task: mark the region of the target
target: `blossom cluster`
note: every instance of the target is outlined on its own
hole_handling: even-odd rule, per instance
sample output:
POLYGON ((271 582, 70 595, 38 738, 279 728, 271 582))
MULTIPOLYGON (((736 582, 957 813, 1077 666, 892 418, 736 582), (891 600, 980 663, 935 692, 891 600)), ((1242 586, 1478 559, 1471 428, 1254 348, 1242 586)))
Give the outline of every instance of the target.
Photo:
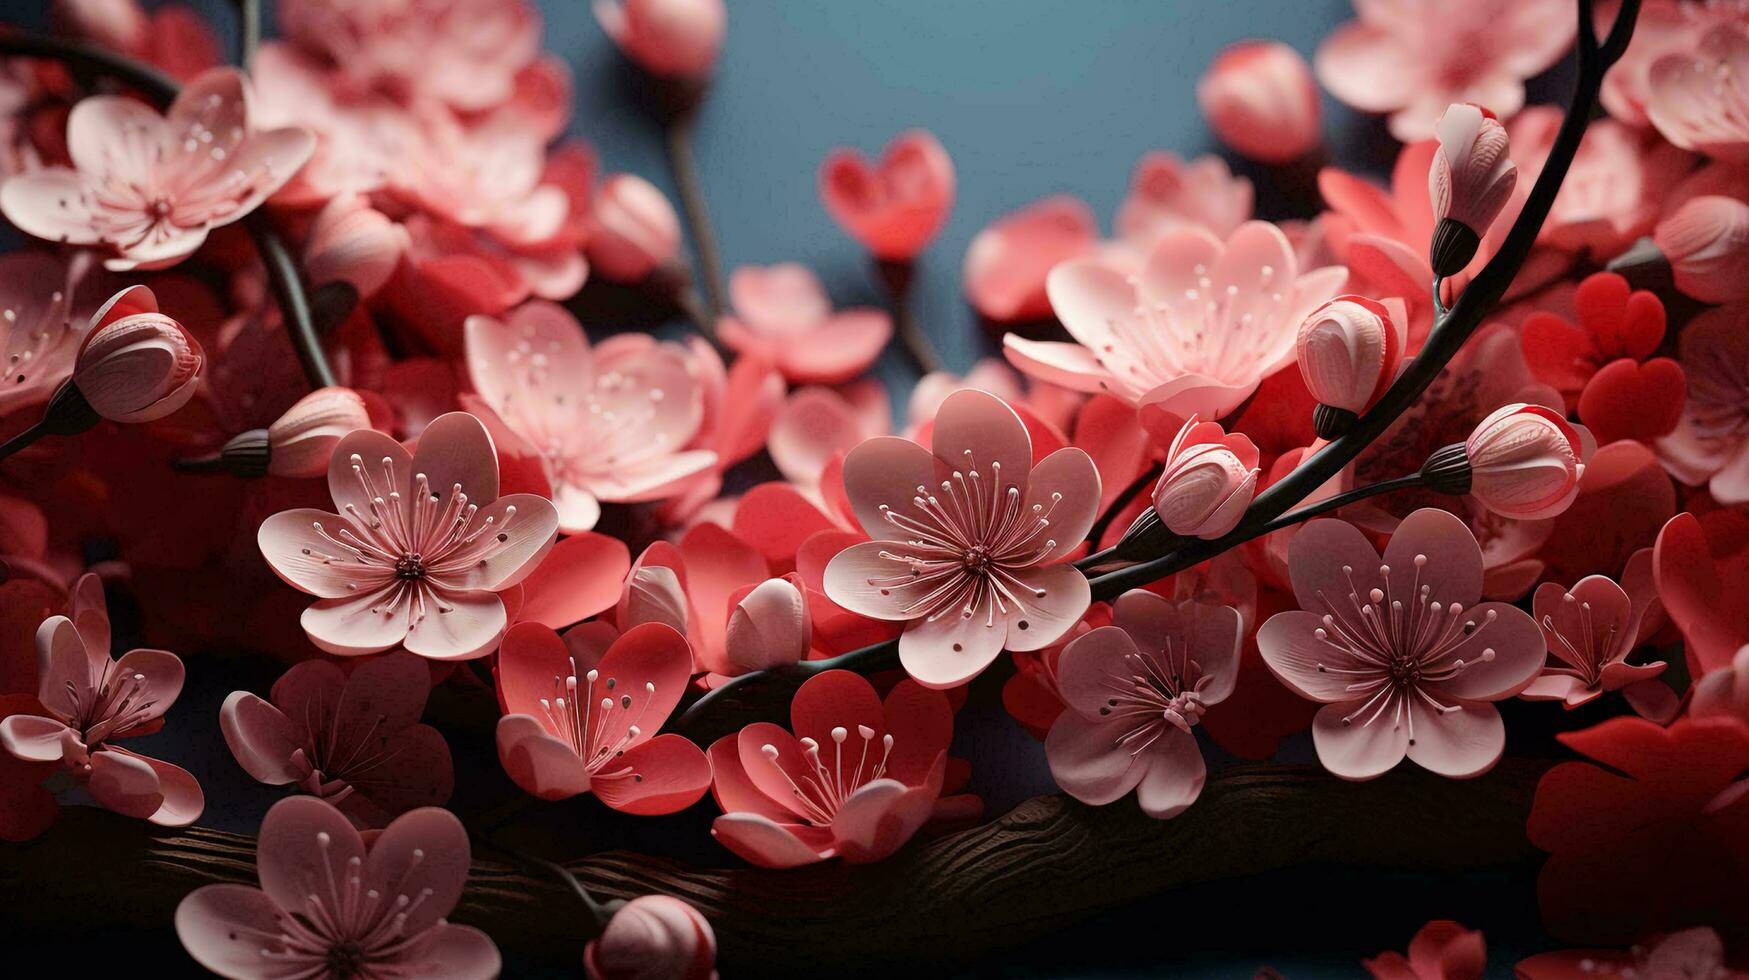
MULTIPOLYGON (((54 0, 57 31, 181 83, 160 100, 137 76, 100 89, 44 57, 0 59, 0 215, 31 243, 0 257, 0 839, 49 834, 63 800, 176 828, 199 820, 205 799, 189 770, 118 744, 170 727, 223 743, 243 773, 287 796, 261 815, 259 886, 209 885, 175 912, 175 930, 199 964, 228 977, 394 974, 490 977, 503 967, 484 932, 454 922, 472 856, 473 821, 446 810, 460 782, 514 785, 514 806, 593 796, 577 805, 657 818, 700 807, 725 857, 768 869, 886 859, 984 818, 968 763, 953 754, 967 699, 989 693, 1037 740, 1039 757, 1064 794, 1169 820, 1191 810, 1224 763, 1275 758, 1285 740, 1342 780, 1373 780, 1407 763, 1443 777, 1477 777, 1514 749, 1514 729, 1555 730, 1565 757, 1541 775, 1526 827, 1546 930, 1586 950, 1594 975, 1667 976, 1649 963, 1724 970, 1728 951, 1711 928, 1749 923, 1749 14, 1740 5, 1646 1, 1638 30, 1601 85, 1606 114, 1565 153, 1561 109, 1527 104, 1524 83, 1610 26, 1577 31, 1569 2, 1369 0, 1311 56, 1268 39, 1216 53, 1195 91, 1212 133, 1262 180, 1310 162, 1326 139, 1319 87, 1386 124, 1395 141, 1388 184, 1326 165, 1316 174, 1323 208, 1273 221, 1221 155, 1146 154, 1106 232, 1088 205, 1064 194, 988 220, 962 257, 965 299, 1001 335, 963 375, 939 370, 904 289, 955 207, 950 151, 932 133, 902 132, 875 158, 844 147, 821 160, 821 213, 864 248, 889 287, 889 308, 839 308, 802 261, 738 267, 720 281, 701 214, 683 218, 651 180, 602 171, 596 149, 569 136, 572 80, 528 0, 279 0, 278 36, 230 68, 212 26, 179 6, 147 13, 130 0, 54 0), (283 668, 268 689, 232 693, 214 723, 176 705, 213 650, 250 652, 283 668), (607 330, 577 297, 602 279, 622 285, 686 336, 607 330), (870 371, 899 342, 927 369, 909 393, 889 391, 870 371), (496 719, 485 728, 426 716, 439 695, 482 695, 496 719), (784 687, 787 711, 733 717, 734 693, 764 682, 784 687), (495 752, 502 776, 462 764, 495 752)), ((597 0, 595 16, 616 45, 677 107, 667 122, 681 140, 726 37, 721 0, 597 0)), ((591 977, 713 977, 718 939, 701 912, 664 894, 596 909, 600 935, 576 952, 591 977)), ((1366 964, 1379 977, 1481 976, 1481 934, 1444 921, 1366 964)), ((1521 976, 1576 976, 1569 951, 1523 961, 1521 976)))

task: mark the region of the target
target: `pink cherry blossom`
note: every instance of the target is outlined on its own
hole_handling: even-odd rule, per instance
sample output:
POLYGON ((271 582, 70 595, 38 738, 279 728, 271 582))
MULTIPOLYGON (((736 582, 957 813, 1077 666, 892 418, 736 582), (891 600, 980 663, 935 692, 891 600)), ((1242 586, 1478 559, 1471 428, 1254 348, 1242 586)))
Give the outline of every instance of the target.
POLYGON ((717 330, 724 343, 741 355, 762 358, 776 366, 794 384, 836 384, 847 382, 866 371, 883 350, 892 334, 891 318, 883 311, 860 307, 834 314, 824 288, 811 270, 795 262, 767 267, 743 266, 729 276, 729 291, 736 315, 723 318, 717 330))
POLYGON ((111 253, 105 264, 112 270, 165 267, 181 261, 201 246, 210 230, 242 219, 286 183, 313 153, 314 141, 309 131, 294 127, 260 131, 252 126, 248 81, 232 68, 210 70, 183 89, 164 116, 131 97, 96 95, 77 103, 68 119, 67 143, 73 166, 47 168, 9 179, 0 190, 0 211, 23 231, 51 241, 102 246, 111 253))
POLYGON ((1439 114, 1451 103, 1468 102, 1483 106, 1505 119, 1524 105, 1524 80, 1549 68, 1570 47, 1577 29, 1571 5, 1559 0, 1481 0, 1454 6, 1435 0, 1365 0, 1356 4, 1357 19, 1339 27, 1320 44, 1314 62, 1319 80, 1340 100, 1366 112, 1389 113, 1391 134, 1406 142, 1431 136, 1439 114))
POLYGON ((76 317, 73 307, 76 290, 91 262, 80 253, 66 265, 49 253, 35 250, 16 250, 0 256, 0 365, 4 365, 7 383, 0 387, 0 419, 15 410, 32 407, 47 400, 70 373, 90 321, 76 317))
POLYGON ((1709 310, 1699 315, 1680 333, 1679 348, 1687 382, 1687 397, 1677 429, 1655 443, 1660 457, 1670 474, 1688 485, 1705 485, 1716 500, 1729 505, 1749 502, 1749 329, 1749 307, 1740 304, 1709 310))
POLYGON ((1101 806, 1136 790, 1142 811, 1158 819, 1174 817, 1195 802, 1207 772, 1192 730, 1208 707, 1223 700, 1232 692, 1238 671, 1242 628, 1238 612, 1231 607, 1168 599, 1137 589, 1116 600, 1111 624, 1082 635, 1064 648, 1056 666, 1056 685, 1068 708, 1051 727, 1045 746, 1053 776, 1066 792, 1083 802, 1101 806))
POLYGON ((955 175, 951 158, 933 135, 919 129, 900 134, 886 147, 878 164, 873 164, 859 151, 847 148, 836 149, 823 161, 818 178, 820 196, 830 214, 848 234, 881 260, 911 260, 933 240, 945 222, 955 197, 955 175))
POLYGON ((1666 666, 1662 661, 1628 664, 1627 658, 1661 621, 1650 549, 1639 551, 1623 573, 1620 585, 1605 575, 1589 575, 1568 589, 1554 582, 1544 582, 1535 592, 1532 612, 1543 630, 1552 659, 1542 675, 1521 693, 1528 700, 1562 700, 1569 709, 1588 703, 1607 691, 1625 690, 1631 701, 1636 697, 1635 688, 1662 674, 1666 666))
POLYGON ((765 868, 790 868, 838 857, 850 864, 883 860, 908 842, 930 816, 942 791, 954 715, 945 695, 902 680, 882 701, 866 679, 845 670, 831 670, 810 678, 797 691, 791 704, 791 729, 760 721, 716 741, 709 750, 714 775, 711 792, 725 813, 714 821, 711 834, 742 858, 765 868))
POLYGON ((1247 222, 1224 242, 1201 228, 1184 227, 1163 235, 1134 280, 1098 259, 1079 259, 1057 266, 1047 280, 1053 308, 1077 343, 1031 341, 1011 334, 1003 339, 1009 361, 1036 379, 1082 391, 1107 392, 1132 404, 1180 421, 1194 414, 1216 419, 1230 414, 1270 375, 1292 361, 1298 327, 1307 314, 1334 295, 1347 277, 1345 268, 1330 267, 1301 272, 1289 242, 1279 229, 1265 222, 1247 222))
POLYGON ((175 930, 189 954, 205 968, 231 980, 268 980, 290 976, 356 976, 366 974, 441 977, 451 980, 490 980, 500 975, 501 957, 491 939, 477 929, 447 922, 465 887, 472 856, 467 833, 456 816, 433 806, 406 812, 368 842, 334 806, 314 797, 292 797, 276 803, 262 820, 255 857, 261 887, 227 883, 202 886, 183 898, 175 913, 175 930))
POLYGON ((1258 450, 1248 437, 1238 433, 1227 435, 1218 423, 1203 421, 1193 414, 1178 432, 1167 451, 1161 475, 1152 493, 1152 502, 1163 523, 1175 534, 1213 540, 1230 532, 1243 517, 1256 492, 1260 475, 1258 450))
POLYGON ((588 980, 715 980, 716 937, 708 921, 697 909, 682 900, 665 895, 644 895, 631 900, 616 911, 598 938, 588 942, 583 957, 588 980))
POLYGON ((517 625, 506 635, 498 662, 499 695, 507 714, 498 723, 496 742, 501 762, 512 780, 532 795, 551 801, 590 792, 608 806, 627 813, 650 815, 678 812, 698 800, 711 782, 711 768, 702 751, 679 734, 656 734, 685 692, 692 670, 692 655, 683 636, 667 625, 652 623, 636 626, 611 641, 598 659, 580 655, 547 626, 527 623, 517 625))
POLYGON ((1219 53, 1198 81, 1195 95, 1204 117, 1219 138, 1245 156, 1262 162, 1281 164, 1295 161, 1318 146, 1320 139, 1321 110, 1316 83, 1304 58, 1290 46, 1277 41, 1249 40, 1233 44, 1219 53))
POLYGON ((329 489, 340 514, 311 509, 284 510, 261 523, 257 543, 269 565, 286 583, 320 600, 306 609, 300 621, 312 644, 342 657, 369 654, 402 645, 415 654, 439 660, 469 659, 490 653, 506 630, 507 612, 498 592, 517 584, 538 565, 554 541, 558 518, 550 500, 526 492, 499 497, 498 461, 490 435, 476 417, 457 411, 437 418, 424 431, 413 454, 384 433, 362 429, 343 438, 333 451, 328 470, 329 489))
POLYGON ((1129 191, 1115 218, 1116 234, 1145 256, 1161 236, 1185 224, 1198 226, 1223 239, 1252 217, 1253 189, 1249 178, 1234 176, 1224 159, 1208 154, 1187 162, 1171 151, 1151 151, 1139 161, 1132 175, 1129 191))
POLYGON ((1749 120, 1745 119, 1741 107, 1749 92, 1745 75, 1749 70, 1749 25, 1724 23, 1709 30, 1691 47, 1663 55, 1650 66, 1646 115, 1663 136, 1677 146, 1738 164, 1749 160, 1749 120))
POLYGON ((662 622, 686 633, 696 659, 694 671, 726 675, 738 673, 729 651, 729 630, 737 605, 756 588, 772 577, 773 570, 759 549, 716 523, 701 522, 688 529, 676 545, 661 540, 648 547, 635 563, 617 610, 616 621, 623 630, 644 622, 662 622))
POLYGON ((811 386, 792 391, 772 421, 767 449, 783 476, 802 487, 817 487, 829 463, 867 439, 887 434, 890 430, 891 408, 885 388, 876 379, 866 378, 837 389, 811 386))
MULTIPOLYGON (((1652 67, 1666 55, 1678 52, 1692 54, 1697 48, 1699 39, 1712 28, 1727 23, 1749 24, 1749 13, 1736 3, 1692 3, 1687 0, 1649 0, 1642 5, 1630 43, 1619 60, 1606 75, 1600 94, 1600 100, 1610 116, 1638 129, 1648 128, 1647 105, 1650 96, 1652 67)), ((1600 29, 1607 27, 1600 18, 1600 29)))
POLYGON ((875 619, 907 623, 898 646, 907 673, 926 688, 955 687, 982 672, 1004 648, 1023 651, 1047 647, 1076 623, 1091 601, 1086 577, 1062 560, 1082 543, 1098 510, 1101 480, 1091 460, 1082 449, 1063 448, 1034 465, 1031 436, 1012 408, 990 394, 966 388, 948 397, 934 421, 932 451, 891 436, 868 440, 851 451, 844 464, 844 483, 859 524, 873 540, 847 548, 831 560, 824 577, 826 595, 843 608, 875 619))
POLYGON ((996 220, 977 234, 966 251, 961 278, 967 298, 981 315, 1002 323, 1042 319, 1051 315, 1050 303, 1045 291, 1046 276, 1056 264, 1092 252, 1098 237, 1098 224, 1087 204, 1070 195, 1056 195, 1036 202, 996 220))
POLYGON ((38 698, 45 714, 10 714, 0 722, 0 748, 24 763, 56 763, 88 790, 94 800, 109 810, 164 826, 179 827, 191 825, 204 809, 204 796, 193 775, 176 765, 142 756, 114 744, 123 739, 152 734, 162 728, 164 716, 182 690, 185 667, 176 655, 163 650, 135 649, 112 661, 110 651, 111 629, 99 578, 87 573, 74 587, 70 616, 54 616, 42 622, 34 638, 40 673, 38 698))
POLYGON ((1504 602, 1477 602, 1482 590, 1483 558, 1469 527, 1450 513, 1425 508, 1405 518, 1391 538, 1382 559, 1359 530, 1342 520, 1308 522, 1293 539, 1288 564, 1300 610, 1273 615, 1258 631, 1258 645, 1266 664, 1279 680, 1304 697, 1324 703, 1313 724, 1314 743, 1323 766, 1341 779, 1372 779, 1397 765, 1405 756, 1436 773, 1457 778, 1476 776, 1493 767, 1504 749, 1505 731, 1498 710, 1490 703, 1517 695, 1542 672, 1546 649, 1542 632, 1529 615, 1504 602))
POLYGON ((954 392, 963 388, 975 388, 993 394, 1013 406, 1026 403, 1027 393, 1017 372, 1000 358, 982 358, 963 376, 947 371, 932 372, 921 377, 912 389, 907 405, 906 417, 912 432, 934 419, 942 403, 954 392))
MULTIPOLYGON (((1661 140, 1653 133, 1635 130, 1614 119, 1596 119, 1587 130, 1538 238, 1560 249, 1584 251, 1600 259, 1616 256, 1637 238, 1650 231, 1665 202, 1694 161, 1692 155, 1661 140)), ((1529 186, 1540 174, 1564 116, 1555 106, 1529 106, 1508 124, 1514 161, 1519 165, 1519 189, 1529 186)))
POLYGON ((361 3, 356 0, 287 0, 275 6, 283 34, 336 70, 344 87, 355 92, 371 90, 404 100, 435 99, 467 113, 490 109, 511 100, 519 74, 534 63, 539 53, 541 22, 537 10, 524 0, 404 0, 388 3, 361 3))
POLYGON ((708 75, 714 65, 725 34, 727 15, 723 0, 595 0, 593 11, 603 30, 623 52, 647 71, 660 76, 698 78, 708 75))
POLYGON ((710 469, 717 461, 713 452, 686 449, 699 429, 703 409, 683 350, 672 344, 632 345, 614 339, 592 350, 576 318, 554 304, 535 300, 518 308, 504 322, 485 316, 470 317, 465 324, 468 373, 481 400, 539 458, 552 489, 561 529, 570 534, 592 528, 600 515, 600 503, 658 500, 673 494, 681 481, 710 469))
POLYGON ((229 694, 220 711, 220 725, 234 758, 253 778, 270 785, 290 786, 331 803, 359 829, 383 828, 395 817, 419 806, 441 806, 449 800, 455 779, 449 748, 438 730, 420 722, 431 686, 430 669, 422 659, 401 650, 362 660, 349 674, 331 662, 316 660, 299 663, 274 682, 269 701, 243 690, 229 694))

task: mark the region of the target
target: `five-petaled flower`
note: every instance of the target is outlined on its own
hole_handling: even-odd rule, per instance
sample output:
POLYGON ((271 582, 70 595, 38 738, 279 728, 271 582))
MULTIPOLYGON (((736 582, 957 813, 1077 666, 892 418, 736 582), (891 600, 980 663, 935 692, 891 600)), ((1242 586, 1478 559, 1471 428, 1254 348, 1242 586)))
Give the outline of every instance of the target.
POLYGON ((430 668, 424 660, 402 650, 360 661, 349 674, 331 662, 316 660, 299 663, 274 682, 270 702, 246 691, 233 692, 222 704, 219 721, 226 741, 238 763, 256 780, 272 785, 290 785, 332 803, 360 829, 382 828, 394 817, 421 805, 441 805, 448 801, 455 780, 449 747, 437 729, 419 722, 430 690, 430 668))
POLYGON ((1423 508, 1401 521, 1381 558, 1360 531, 1343 520, 1318 520, 1304 525, 1290 544, 1289 571, 1301 609, 1277 614, 1260 627, 1257 642, 1266 664, 1283 683, 1309 699, 1325 703, 1314 720, 1313 735, 1320 761, 1331 773, 1346 779, 1371 779, 1396 766, 1405 756, 1433 772, 1462 779, 1492 769, 1504 749, 1505 732, 1498 710, 1490 703, 1516 695, 1532 682, 1544 665, 1546 647, 1542 632, 1528 614, 1504 602, 1477 602, 1482 590, 1483 556, 1469 527, 1449 512, 1423 508))
POLYGON ((849 671, 831 670, 809 679, 798 689, 791 704, 791 731, 762 721, 718 740, 710 748, 715 799, 725 812, 713 822, 712 835, 746 860, 763 867, 788 868, 838 857, 851 864, 882 860, 904 845, 929 818, 942 792, 954 716, 945 695, 902 680, 882 702, 868 681, 849 671))
POLYGON ((550 500, 530 493, 498 497, 499 473, 493 442, 478 418, 459 412, 439 416, 422 433, 415 454, 381 432, 360 429, 339 441, 327 470, 330 491, 341 515, 308 508, 283 511, 265 520, 258 533, 258 545, 272 568, 285 582, 320 599, 301 616, 304 631, 319 648, 338 655, 366 655, 400 645, 421 656, 448 661, 484 656, 496 646, 508 623, 504 602, 496 593, 519 583, 538 565, 555 540, 558 518, 550 500))
POLYGON ((653 622, 631 627, 595 657, 564 641, 550 627, 521 622, 505 636, 498 664, 499 695, 506 711, 497 728, 497 749, 506 772, 524 790, 544 800, 565 799, 588 791, 614 810, 643 815, 672 813, 691 805, 703 795, 711 780, 710 765, 699 748, 678 733, 656 734, 678 703, 690 679, 693 657, 684 637, 670 626, 653 622))
POLYGON ((1348 272, 1336 266, 1303 271, 1286 236, 1270 223, 1254 221, 1243 224, 1224 241, 1198 226, 1181 226, 1160 237, 1137 276, 1130 276, 1097 256, 1069 261, 1054 268, 1046 281, 1052 306, 1076 343, 1033 341, 1010 334, 1003 339, 1006 356, 1015 366, 1037 379, 1088 392, 1107 392, 1149 413, 1156 410, 1177 420, 1166 431, 1194 413, 1213 420, 1229 416, 1268 376, 1293 361, 1298 330, 1307 315, 1336 294, 1348 272))
POLYGON ((204 967, 231 980, 265 980, 288 977, 442 976, 448 980, 490 980, 500 975, 501 957, 493 941, 478 929, 445 921, 464 889, 472 855, 467 834, 459 819, 441 808, 426 807, 404 814, 368 842, 341 813, 319 798, 299 796, 276 802, 262 821, 256 856, 260 887, 232 883, 205 885, 186 896, 177 907, 174 927, 187 952, 204 967))
POLYGON ((902 438, 882 437, 860 443, 844 460, 844 483, 856 517, 872 540, 851 546, 831 559, 824 576, 825 592, 838 606, 875 619, 908 623, 898 645, 901 661, 911 677, 929 688, 950 688, 977 676, 1003 649, 1038 650, 1058 640, 1080 617, 1091 601, 1086 577, 1061 560, 1081 545, 1096 515, 1101 483, 1091 458, 1077 447, 1058 450, 1034 466, 1031 439, 1017 413, 1000 400, 977 389, 963 389, 945 399, 933 424, 933 452, 902 438))
POLYGON ((247 79, 234 69, 220 68, 208 72, 183 89, 164 116, 130 96, 100 95, 81 100, 68 118, 67 145, 74 167, 51 167, 9 179, 0 188, 0 211, 23 231, 51 241, 106 247, 112 253, 106 263, 110 269, 159 268, 177 263, 201 247, 211 229, 237 221, 255 209, 299 170, 314 150, 314 136, 297 126, 259 132, 252 130, 247 79))
POLYGON ((501 321, 485 316, 470 316, 466 325, 468 374, 481 400, 542 462, 564 533, 590 530, 600 515, 600 501, 626 502, 655 500, 679 492, 677 485, 716 464, 713 452, 688 449, 703 420, 700 392, 691 377, 683 350, 672 344, 629 345, 611 341, 591 350, 576 319, 555 304, 534 300, 501 321))
POLYGON ((151 734, 163 728, 163 716, 182 690, 185 669, 177 655, 161 650, 135 649, 116 660, 110 660, 111 629, 99 578, 88 573, 75 585, 71 616, 55 616, 42 622, 36 636, 37 657, 42 666, 39 688, 40 713, 14 713, 0 720, 0 746, 19 761, 60 764, 86 787, 95 801, 116 812, 166 826, 187 826, 200 816, 205 798, 194 777, 180 767, 133 753, 114 744, 119 740, 151 734))
POLYGON ((1225 699, 1233 690, 1239 666, 1241 619, 1236 609, 1189 600, 1175 601, 1137 589, 1114 602, 1112 624, 1092 630, 1067 645, 1057 663, 1056 682, 1067 707, 1051 728, 1044 744, 1053 776, 1064 790, 1081 801, 1098 805, 1112 802, 1135 788, 1142 810, 1154 818, 1172 818, 1190 806, 1200 794, 1207 770, 1192 730, 1208 707, 1225 699))

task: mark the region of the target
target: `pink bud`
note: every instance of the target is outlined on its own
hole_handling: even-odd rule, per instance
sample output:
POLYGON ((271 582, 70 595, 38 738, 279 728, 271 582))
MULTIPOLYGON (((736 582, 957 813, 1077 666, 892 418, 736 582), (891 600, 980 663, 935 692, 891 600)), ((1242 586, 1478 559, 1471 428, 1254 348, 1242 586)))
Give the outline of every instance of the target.
POLYGON ((1553 517, 1563 512, 1577 495, 1588 443, 1588 433, 1555 411, 1542 406, 1518 403, 1501 407, 1482 421, 1465 442, 1471 472, 1471 494, 1490 511, 1521 520, 1553 517))
POLYGON ((1469 264, 1481 239, 1512 195, 1518 171, 1509 156, 1509 140, 1505 129, 1491 112, 1471 103, 1456 103, 1449 106, 1436 125, 1439 147, 1429 171, 1429 188, 1435 218, 1440 220, 1432 246, 1433 271, 1442 276, 1453 275, 1469 264))
POLYGON ((1259 452, 1250 439, 1241 434, 1226 434, 1217 423, 1200 421, 1194 414, 1177 433, 1166 455, 1164 470, 1153 492, 1153 506, 1163 522, 1174 534, 1210 539, 1221 537, 1236 527, 1255 494, 1259 477, 1259 452))
POLYGON ((305 250, 305 270, 310 282, 317 286, 336 281, 349 282, 362 298, 368 298, 381 289, 393 275, 410 242, 405 228, 371 207, 356 194, 343 194, 334 198, 318 213, 311 226, 305 250))
POLYGON ((342 387, 327 387, 308 393, 268 427, 268 442, 272 452, 267 471, 275 476, 296 477, 315 477, 326 473, 333 448, 342 437, 356 430, 372 428, 364 400, 353 389, 342 387))
POLYGON ((1749 265, 1749 205, 1734 198, 1716 195, 1693 197, 1656 226, 1652 238, 1669 264, 1677 289, 1694 299, 1709 303, 1721 303, 1749 297, 1749 277, 1743 273, 1749 265))
POLYGON ((1309 391, 1319 403, 1358 416, 1372 406, 1392 382, 1403 358, 1407 341, 1407 313, 1402 299, 1393 298, 1380 302, 1354 295, 1344 295, 1333 299, 1311 314, 1301 325, 1296 343, 1297 359, 1309 391))
POLYGON ((674 569, 657 565, 637 567, 628 578, 616 611, 615 621, 622 630, 629 630, 635 626, 653 622, 665 624, 685 635, 688 627, 689 601, 674 569))
POLYGON ((726 28, 726 11, 722 0, 595 0, 594 13, 602 28, 625 55, 653 74, 668 77, 699 78, 710 72, 718 55, 726 28))
POLYGON ((613 282, 639 283, 658 267, 675 259, 679 250, 681 234, 679 217, 663 194, 645 179, 632 174, 616 174, 605 180, 594 203, 586 254, 593 268, 613 282))
POLYGON ((50 21, 57 33, 88 41, 125 54, 135 54, 146 50, 151 25, 148 16, 135 0, 54 0, 49 9, 50 21))
POLYGON ((1196 97, 1207 122, 1221 140, 1245 156, 1266 163, 1289 163, 1306 155, 1319 145, 1321 137, 1321 111, 1317 87, 1306 61, 1294 48, 1276 41, 1247 40, 1228 47, 1217 56, 1198 82, 1196 97))
POLYGON ((130 423, 145 422, 168 416, 186 404, 195 395, 205 356, 199 344, 180 323, 160 313, 153 293, 145 286, 132 286, 116 294, 99 309, 76 360, 72 379, 91 407, 105 419, 130 423))
POLYGON ((666 895, 647 895, 632 900, 617 911, 598 939, 588 942, 584 955, 585 970, 590 980, 710 980, 715 977, 716 939, 709 922, 691 905, 666 895))
POLYGON ((798 575, 793 573, 783 578, 768 579, 752 589, 732 609, 727 626, 726 641, 726 657, 736 674, 796 663, 806 658, 811 647, 812 627, 809 609, 802 581, 798 575))

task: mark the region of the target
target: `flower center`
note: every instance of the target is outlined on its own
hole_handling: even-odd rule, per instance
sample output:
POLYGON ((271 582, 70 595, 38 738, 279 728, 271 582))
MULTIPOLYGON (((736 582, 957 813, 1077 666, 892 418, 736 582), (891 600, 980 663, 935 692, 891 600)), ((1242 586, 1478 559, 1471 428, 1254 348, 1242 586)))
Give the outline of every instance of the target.
POLYGON ((582 675, 581 686, 575 658, 569 658, 570 672, 564 676, 554 676, 554 697, 539 699, 550 728, 571 747, 593 779, 616 779, 628 777, 641 783, 643 777, 628 766, 606 772, 642 734, 641 724, 656 692, 653 682, 643 684, 644 697, 639 701, 629 693, 617 692, 617 678, 602 678, 599 670, 591 669, 582 675))
POLYGON ((768 743, 762 746, 762 753, 788 782, 807 822, 816 826, 829 826, 844 803, 860 787, 883 777, 894 745, 894 736, 884 733, 879 739, 883 751, 878 762, 869 768, 871 746, 875 740, 875 730, 865 725, 858 725, 856 731, 862 743, 852 771, 843 748, 850 732, 843 726, 834 727, 829 733, 834 745, 830 766, 823 760, 820 743, 809 736, 799 740, 803 750, 801 760, 781 760, 777 746, 768 743))
POLYGON ((349 980, 362 974, 366 959, 366 953, 356 943, 342 943, 330 948, 326 960, 330 975, 338 980, 349 980))
POLYGON ((156 221, 162 221, 169 216, 173 208, 171 201, 166 196, 159 196, 152 199, 147 206, 146 211, 149 217, 156 221))
POLYGON ((1133 721, 1134 726, 1117 737, 1117 743, 1130 749, 1132 757, 1150 747, 1169 727, 1188 733, 1200 720, 1206 710, 1204 691, 1208 685, 1198 662, 1189 659, 1184 645, 1167 636, 1164 656, 1146 652, 1126 654, 1108 676, 1107 686, 1113 693, 1099 710, 1102 718, 1133 721))
POLYGON ((967 550, 962 560, 964 566, 968 571, 979 572, 984 570, 990 563, 991 557, 987 548, 982 545, 975 545, 967 550))
POLYGON ((1492 609, 1479 621, 1466 617, 1461 603, 1443 604, 1432 599, 1432 587, 1421 580, 1427 557, 1417 554, 1407 600, 1392 590, 1392 567, 1380 564, 1378 574, 1383 586, 1362 593, 1354 583, 1352 566, 1342 567, 1349 586, 1346 596, 1319 595, 1327 610, 1313 636, 1340 656, 1334 663, 1314 661, 1318 672, 1348 677, 1346 688, 1358 705, 1341 720, 1344 726, 1359 722, 1363 727, 1389 715, 1392 727, 1406 726, 1410 744, 1415 742, 1414 711, 1432 711, 1442 714, 1463 709, 1461 703, 1441 692, 1439 687, 1476 663, 1493 661, 1496 651, 1486 647, 1470 662, 1457 655, 1469 641, 1497 619, 1492 609))
POLYGON ((396 577, 403 580, 414 580, 423 578, 426 574, 426 569, 421 555, 416 553, 401 557, 396 563, 395 569, 396 577))

